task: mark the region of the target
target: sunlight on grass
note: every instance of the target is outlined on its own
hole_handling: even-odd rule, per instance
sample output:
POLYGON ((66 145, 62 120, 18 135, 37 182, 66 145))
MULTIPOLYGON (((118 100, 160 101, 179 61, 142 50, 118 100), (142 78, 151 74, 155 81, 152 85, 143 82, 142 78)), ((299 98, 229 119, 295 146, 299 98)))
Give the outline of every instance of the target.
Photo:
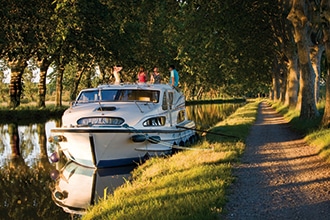
POLYGON ((107 197, 108 199, 102 201, 90 209, 83 219, 215 219, 221 214, 226 201, 226 189, 232 183, 233 179, 231 172, 232 167, 232 163, 237 162, 244 149, 245 145, 243 141, 248 135, 249 128, 255 120, 258 103, 250 103, 239 109, 234 114, 224 121, 216 125, 212 130, 224 132, 236 137, 226 137, 219 135, 206 135, 203 141, 189 150, 183 151, 166 158, 152 158, 136 168, 132 174, 132 180, 115 190, 114 194, 107 197))
POLYGON ((327 160, 329 163, 330 161, 330 129, 324 129, 317 131, 313 132, 305 137, 306 142, 307 142, 312 146, 313 146, 317 148, 321 156, 327 160))
POLYGON ((185 151, 177 154, 167 159, 158 158, 152 159, 139 167, 133 173, 133 181, 115 191, 114 195, 108 197, 108 201, 101 202, 94 211, 98 214, 86 215, 84 219, 179 219, 183 217, 191 219, 196 219, 209 218, 215 215, 217 210, 221 210, 225 202, 225 188, 232 182, 232 178, 230 174, 231 167, 229 163, 219 163, 223 160, 227 160, 225 152, 201 151, 198 155, 197 151, 185 151))
POLYGON ((295 130, 306 136, 305 137, 305 141, 310 145, 317 149, 321 157, 330 162, 330 129, 324 129, 320 128, 320 124, 325 105, 325 100, 323 100, 317 104, 317 108, 321 115, 318 118, 310 120, 303 120, 299 119, 300 112, 296 109, 290 109, 286 106, 278 102, 271 102, 272 106, 281 114, 284 115, 285 119, 290 122, 290 126, 295 130))
MULTIPOLYGON (((319 125, 322 118, 322 114, 317 118, 309 120, 304 119, 300 119, 300 110, 296 109, 289 109, 289 107, 280 102, 273 102, 269 101, 270 104, 275 108, 277 112, 284 116, 285 120, 289 122, 292 129, 304 135, 306 135, 314 131, 319 129, 319 125)), ((320 103, 319 105, 318 103, 318 110, 320 113, 323 112, 324 104, 320 103)))

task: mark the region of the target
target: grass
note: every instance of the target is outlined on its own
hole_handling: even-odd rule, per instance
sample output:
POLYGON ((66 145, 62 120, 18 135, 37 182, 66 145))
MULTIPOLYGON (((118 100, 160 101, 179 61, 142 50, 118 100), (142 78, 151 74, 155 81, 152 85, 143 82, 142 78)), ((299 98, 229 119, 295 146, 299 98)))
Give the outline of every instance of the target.
POLYGON ((312 146, 313 146, 317 148, 320 156, 324 158, 326 161, 330 163, 330 129, 320 129, 320 130, 312 132, 305 137, 305 140, 312 146))
POLYGON ((322 119, 324 108, 325 102, 324 104, 324 100, 317 105, 318 110, 321 116, 311 120, 301 120, 299 117, 299 111, 295 109, 290 109, 286 106, 278 102, 271 102, 273 107, 275 107, 277 111, 281 113, 290 124, 292 128, 296 130, 305 136, 305 141, 311 146, 315 147, 318 151, 319 155, 325 159, 326 161, 330 163, 330 128, 322 128, 319 126, 322 119))
POLYGON ((245 147, 244 141, 248 134, 250 126, 254 123, 257 112, 258 102, 251 102, 240 108, 231 116, 211 129, 212 133, 207 133, 204 137, 203 141, 190 150, 182 151, 168 158, 152 158, 136 168, 132 174, 132 181, 128 181, 122 186, 116 189, 113 195, 109 195, 106 200, 100 202, 88 210, 87 214, 83 216, 83 219, 214 219, 223 213, 223 208, 226 202, 226 189, 234 180, 231 172, 232 164, 238 161, 245 147))
POLYGON ((300 110, 296 109, 289 109, 288 106, 281 104, 283 103, 277 102, 271 102, 269 101, 271 105, 275 108, 277 112, 284 116, 284 117, 290 124, 292 128, 293 129, 300 133, 304 135, 306 135, 310 133, 319 129, 319 126, 322 119, 322 117, 324 106, 322 103, 318 105, 318 109, 320 113, 320 116, 314 119, 308 120, 303 120, 299 118, 300 112, 300 110))

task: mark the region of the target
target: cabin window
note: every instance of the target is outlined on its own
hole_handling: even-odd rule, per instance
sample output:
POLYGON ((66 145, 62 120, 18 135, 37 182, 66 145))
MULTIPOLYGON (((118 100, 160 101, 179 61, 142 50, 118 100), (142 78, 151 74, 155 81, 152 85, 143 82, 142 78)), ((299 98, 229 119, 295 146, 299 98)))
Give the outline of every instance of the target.
POLYGON ((121 102, 130 101, 141 101, 157 103, 159 102, 159 91, 147 90, 119 90, 117 93, 115 100, 116 101, 123 101, 121 102))
POLYGON ((117 117, 84 117, 86 118, 82 118, 77 121, 78 126, 84 126, 101 125, 120 125, 124 123, 124 119, 117 117))
POLYGON ((183 122, 185 119, 185 110, 182 110, 178 112, 177 121, 177 123, 183 122))
POLYGON ((149 102, 158 103, 159 101, 159 96, 160 92, 156 90, 152 90, 130 89, 119 89, 121 90, 115 89, 102 89, 104 90, 99 90, 85 91, 80 94, 76 102, 83 103, 98 101, 103 101, 107 102, 118 101, 123 102, 132 101, 136 101, 149 102))
POLYGON ((165 124, 166 118, 162 116, 163 117, 158 117, 150 118, 147 120, 143 122, 143 126, 147 127, 154 126, 164 126, 165 124))
POLYGON ((99 100, 98 99, 98 91, 84 91, 86 92, 82 92, 79 96, 77 100, 77 102, 81 103, 92 102, 99 100))
POLYGON ((114 101, 116 97, 118 91, 116 90, 102 90, 101 95, 102 102, 103 101, 114 101))
POLYGON ((173 92, 168 92, 168 99, 170 100, 167 100, 167 97, 166 92, 164 92, 163 99, 162 109, 164 110, 168 110, 168 105, 170 110, 171 108, 172 110, 173 100, 173 92))

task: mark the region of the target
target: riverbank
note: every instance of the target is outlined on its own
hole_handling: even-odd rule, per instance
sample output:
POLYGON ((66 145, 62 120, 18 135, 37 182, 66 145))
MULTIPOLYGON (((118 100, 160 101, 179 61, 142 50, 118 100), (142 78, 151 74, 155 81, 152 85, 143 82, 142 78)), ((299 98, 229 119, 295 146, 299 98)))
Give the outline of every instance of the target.
POLYGON ((225 120, 219 123, 204 136, 202 142, 190 150, 182 151, 168 158, 152 158, 132 172, 132 176, 133 180, 116 189, 114 195, 109 195, 107 199, 99 203, 90 209, 83 219, 215 219, 222 211, 223 207, 226 202, 226 189, 233 182, 233 178, 231 174, 232 164, 237 162, 245 147, 244 142, 248 134, 250 126, 253 124, 257 114, 258 102, 252 102, 239 109, 232 115, 225 120))
POLYGON ((63 112, 69 107, 67 106, 57 107, 54 105, 49 105, 45 108, 40 109, 34 106, 28 105, 23 105, 15 109, 10 109, 6 107, 4 107, 0 108, 0 119, 3 124, 7 123, 28 124, 32 122, 35 123, 44 123, 51 119, 60 119, 63 114, 63 112))

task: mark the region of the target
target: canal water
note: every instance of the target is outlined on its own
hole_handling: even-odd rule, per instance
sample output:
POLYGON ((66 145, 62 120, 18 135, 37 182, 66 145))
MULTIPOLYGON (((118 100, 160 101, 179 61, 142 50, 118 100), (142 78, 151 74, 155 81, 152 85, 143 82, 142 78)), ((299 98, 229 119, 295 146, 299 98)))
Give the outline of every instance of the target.
MULTIPOLYGON (((130 179, 130 173, 136 166, 130 166, 111 168, 97 170, 80 166, 75 163, 68 161, 63 157, 58 158, 57 162, 54 162, 57 158, 53 158, 53 154, 56 150, 56 146, 48 141, 50 134, 50 129, 55 127, 60 122, 60 118, 57 121, 53 120, 43 123, 32 123, 28 125, 20 125, 16 123, 4 124, 0 124, 0 219, 26 219, 80 219, 88 206, 92 205, 100 199, 104 199, 108 193, 112 193, 115 188, 121 185, 130 179)), ((194 120, 199 130, 206 130, 231 114, 242 104, 210 104, 187 106, 187 117, 194 120)))

